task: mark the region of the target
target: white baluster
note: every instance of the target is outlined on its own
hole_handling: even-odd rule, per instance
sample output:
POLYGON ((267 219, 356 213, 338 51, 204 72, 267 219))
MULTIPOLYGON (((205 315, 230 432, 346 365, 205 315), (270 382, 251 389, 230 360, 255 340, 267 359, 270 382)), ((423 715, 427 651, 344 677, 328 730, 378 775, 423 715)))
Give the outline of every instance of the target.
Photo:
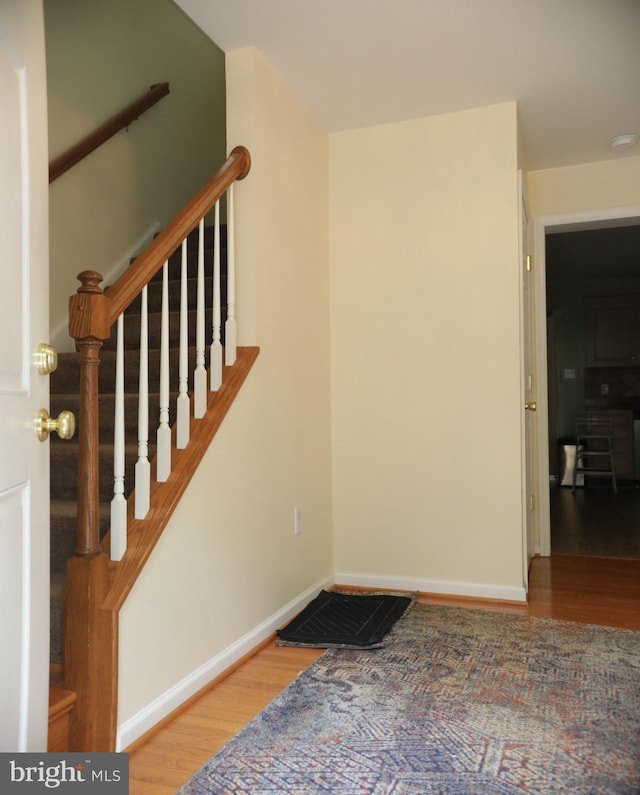
POLYGON ((222 356, 221 333, 221 316, 220 251, 220 209, 218 200, 215 205, 214 226, 213 298, 212 343, 210 347, 210 391, 216 391, 220 389, 222 382, 222 356))
POLYGON ((187 446, 190 436, 190 403, 188 391, 188 313, 187 272, 187 239, 182 241, 181 280, 180 317, 179 360, 179 392, 177 400, 177 422, 176 445, 177 449, 183 449, 187 446))
POLYGON ((227 195, 228 199, 227 210, 227 319, 225 325, 225 365, 233 365, 236 360, 237 333, 235 311, 235 255, 234 220, 233 184, 229 188, 227 195))
POLYGON ((145 519, 150 506, 150 465, 148 457, 148 432, 149 421, 148 398, 148 320, 147 297, 147 285, 144 286, 141 297, 140 344, 139 398, 138 421, 138 459, 135 466, 135 519, 145 519))
POLYGON ((194 373, 194 418, 202 418, 206 412, 207 398, 207 389, 205 363, 205 306, 204 283, 204 217, 199 223, 198 258, 197 283, 196 328, 196 367, 194 373))
POLYGON ((169 313, 168 290, 168 261, 164 262, 163 268, 161 324, 160 373, 159 383, 160 401, 159 426, 157 432, 157 459, 156 477, 158 482, 166 482, 171 472, 171 430, 169 424, 169 313))
POLYGON ((124 495, 125 455, 124 406, 124 384, 123 315, 119 315, 117 322, 116 370, 115 391, 114 436, 114 494, 111 505, 110 554, 112 560, 121 560, 127 548, 127 505, 124 495))

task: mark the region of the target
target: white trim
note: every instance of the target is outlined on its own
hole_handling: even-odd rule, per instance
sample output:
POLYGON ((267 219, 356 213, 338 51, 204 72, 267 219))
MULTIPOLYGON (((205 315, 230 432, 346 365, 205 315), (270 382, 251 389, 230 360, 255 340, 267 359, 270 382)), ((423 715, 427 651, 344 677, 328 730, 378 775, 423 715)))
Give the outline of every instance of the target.
POLYGON ((536 263, 535 276, 536 315, 535 319, 536 333, 536 361, 538 436, 538 476, 539 492, 538 510, 540 554, 548 557, 551 553, 551 538, 549 488, 548 394, 547 371, 546 296, 546 272, 545 239, 547 232, 552 227, 564 227, 563 231, 602 227, 611 225, 603 222, 637 218, 640 222, 640 206, 618 207, 540 216, 534 217, 534 251, 536 263))
MULTIPOLYGON (((521 512, 522 568, 523 586, 526 592, 528 585, 529 553, 528 543, 529 539, 529 521, 533 521, 529 516, 530 508, 528 504, 528 483, 530 455, 527 445, 527 419, 524 407, 528 398, 526 365, 527 361, 527 355, 526 346, 530 344, 526 321, 529 308, 525 306, 525 286, 524 259, 529 253, 525 248, 525 238, 523 232, 524 225, 529 223, 529 216, 524 189, 523 169, 518 169, 517 175, 518 197, 518 267, 519 289, 519 324, 520 346, 520 431, 521 473, 521 512)), ((529 247, 527 238, 526 246, 529 247)))
POLYGON ((116 739, 116 751, 122 751, 182 704, 263 642, 279 628, 300 612, 322 589, 331 587, 334 583, 333 577, 328 577, 308 588, 271 616, 176 684, 118 727, 116 739))
POLYGON ((463 582, 423 578, 350 572, 335 572, 335 582, 342 586, 355 586, 438 594, 453 596, 460 596, 507 601, 526 601, 526 592, 523 586, 507 586, 479 583, 463 582))
MULTIPOLYGON (((162 224, 156 220, 147 230, 132 247, 131 247, 113 263, 103 275, 103 284, 110 284, 127 269, 130 263, 131 259, 140 254, 152 241, 157 232, 162 228, 162 224)), ((68 332, 68 315, 64 315, 63 319, 50 331, 50 344, 59 352, 72 352, 74 348, 74 343, 68 332)))

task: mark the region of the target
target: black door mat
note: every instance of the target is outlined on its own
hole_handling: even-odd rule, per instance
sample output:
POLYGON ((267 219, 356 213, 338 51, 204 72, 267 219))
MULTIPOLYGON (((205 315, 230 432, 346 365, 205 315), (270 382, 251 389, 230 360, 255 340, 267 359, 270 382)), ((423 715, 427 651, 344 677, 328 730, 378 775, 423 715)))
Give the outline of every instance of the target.
POLYGON ((384 637, 415 599, 415 595, 403 596, 387 594, 349 594, 324 590, 304 608, 301 613, 282 629, 277 631, 277 645, 283 645, 325 648, 333 647, 363 649, 382 647, 384 637))

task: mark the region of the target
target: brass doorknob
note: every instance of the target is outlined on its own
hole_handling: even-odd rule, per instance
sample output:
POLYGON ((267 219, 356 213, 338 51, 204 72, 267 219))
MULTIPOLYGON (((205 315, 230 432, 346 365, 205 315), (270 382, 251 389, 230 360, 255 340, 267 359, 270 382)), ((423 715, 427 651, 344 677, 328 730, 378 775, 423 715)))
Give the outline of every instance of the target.
POLYGON ((70 411, 62 411, 56 419, 51 418, 46 409, 41 409, 38 414, 35 421, 36 433, 40 441, 45 441, 51 432, 56 432, 60 438, 66 440, 72 438, 75 432, 75 419, 74 414, 70 411))
POLYGON ((57 369, 58 361, 58 356, 56 350, 51 346, 44 343, 40 343, 35 356, 37 370, 42 375, 49 375, 57 369))
POLYGON ((531 401, 533 402, 529 402, 525 403, 525 409, 531 411, 536 411, 536 401, 531 401))

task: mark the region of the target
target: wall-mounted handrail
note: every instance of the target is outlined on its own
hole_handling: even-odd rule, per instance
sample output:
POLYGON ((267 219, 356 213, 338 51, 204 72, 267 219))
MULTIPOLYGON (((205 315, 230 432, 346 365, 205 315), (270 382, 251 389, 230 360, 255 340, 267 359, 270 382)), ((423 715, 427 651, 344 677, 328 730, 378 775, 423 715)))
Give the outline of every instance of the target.
POLYGON ((69 149, 49 163, 49 183, 51 183, 118 132, 128 126, 169 93, 169 82, 152 85, 147 93, 136 100, 69 149))

